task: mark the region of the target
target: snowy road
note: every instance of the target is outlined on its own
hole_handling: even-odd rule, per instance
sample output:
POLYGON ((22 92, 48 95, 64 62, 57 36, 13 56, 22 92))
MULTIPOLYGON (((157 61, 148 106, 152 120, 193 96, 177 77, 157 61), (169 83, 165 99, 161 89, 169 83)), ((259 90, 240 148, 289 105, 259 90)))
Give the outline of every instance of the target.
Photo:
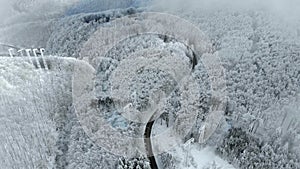
POLYGON ((148 155, 149 161, 150 159, 150 164, 152 169, 158 169, 157 163, 155 159, 155 155, 153 153, 151 139, 151 135, 152 129, 154 122, 155 121, 150 121, 152 122, 148 122, 145 129, 144 136, 145 141, 145 145, 148 155))

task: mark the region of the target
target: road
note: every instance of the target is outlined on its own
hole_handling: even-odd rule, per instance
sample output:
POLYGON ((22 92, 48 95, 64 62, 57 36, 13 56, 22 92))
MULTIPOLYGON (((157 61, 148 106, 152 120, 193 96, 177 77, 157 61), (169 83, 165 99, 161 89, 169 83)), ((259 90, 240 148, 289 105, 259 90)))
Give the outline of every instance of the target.
MULTIPOLYGON (((150 161, 150 165, 152 169, 158 169, 157 163, 154 156, 152 147, 151 138, 152 126, 153 128, 154 123, 153 118, 154 120, 154 115, 156 114, 155 112, 149 120, 146 126, 144 134, 144 141, 149 161, 150 161)), ((197 58, 194 52, 193 51, 193 55, 191 59, 190 57, 192 66, 192 71, 194 71, 194 69, 197 64, 198 63, 197 58)))
POLYGON ((147 122, 146 128, 144 134, 144 139, 146 150, 148 153, 148 158, 150 162, 150 165, 152 169, 158 169, 154 154, 153 153, 151 140, 150 136, 151 137, 152 128, 154 123, 154 121, 150 121, 153 119, 151 117, 148 123, 147 122))

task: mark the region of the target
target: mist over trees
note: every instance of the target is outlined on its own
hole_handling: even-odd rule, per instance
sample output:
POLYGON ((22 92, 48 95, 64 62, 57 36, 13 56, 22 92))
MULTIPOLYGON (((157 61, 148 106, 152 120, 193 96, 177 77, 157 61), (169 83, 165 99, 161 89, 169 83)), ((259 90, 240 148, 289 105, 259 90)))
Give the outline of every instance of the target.
MULTIPOLYGON (((217 1, 209 2, 201 0, 188 2, 163 0, 154 2, 149 10, 158 11, 163 9, 175 14, 193 23, 207 35, 213 47, 213 52, 218 55, 225 70, 228 98, 224 115, 212 137, 203 146, 217 146, 216 153, 238 168, 253 169, 283 168, 292 169, 300 168, 299 96, 300 90, 300 38, 299 23, 298 12, 292 6, 279 1, 272 3, 268 1, 262 2, 258 7, 253 5, 255 1, 231 3, 217 1)), ((37 72, 31 65, 0 60, 0 117, 1 139, 0 153, 2 166, 9 168, 28 166, 34 168, 106 168, 145 168, 149 167, 149 162, 144 156, 128 159, 117 156, 90 140, 77 118, 72 104, 71 91, 72 62, 66 63, 59 60, 52 64, 57 66, 50 74, 37 72)), ((128 100, 141 112, 162 99, 163 95, 150 93, 154 91, 162 91, 168 96, 160 107, 161 114, 155 124, 175 129, 177 124, 184 125, 190 121, 184 119, 175 121, 178 116, 188 114, 190 109, 196 113, 195 123, 190 133, 182 138, 183 142, 193 137, 197 142, 200 137, 199 131, 208 114, 212 99, 209 76, 202 62, 198 62, 190 76, 193 82, 180 88, 175 76, 165 70, 181 70, 185 72, 185 68, 190 66, 189 57, 192 53, 191 49, 174 39, 158 35, 138 35, 119 42, 98 60, 96 87, 97 98, 105 121, 120 133, 130 136, 142 136, 142 126, 123 117, 122 113, 128 110, 115 106, 110 97, 113 72, 124 62, 131 63, 125 71, 119 70, 119 75, 114 75, 114 79, 121 79, 138 65, 132 63, 145 64, 146 68, 138 70, 137 76, 131 78, 130 82, 123 81, 132 97, 128 100), (157 52, 152 48, 157 48, 165 52, 155 57, 172 64, 162 64, 158 66, 165 71, 148 68, 150 64, 149 58, 157 52), (172 63, 179 59, 182 67, 172 63), (147 59, 134 62, 139 56, 147 59), (189 101, 184 101, 184 97, 190 97, 189 101), (184 93, 181 88, 189 92, 184 93), (169 58, 175 55, 176 59, 169 58)), ((109 27, 111 22, 119 18, 133 14, 139 15, 144 9, 126 7, 139 6, 139 1, 129 0, 119 2, 113 1, 63 1, 11 1, 13 11, 18 17, 13 16, 0 31, 0 41, 21 46, 44 46, 48 54, 72 58, 82 59, 82 53, 94 59, 101 46, 90 46, 95 50, 82 51, 83 46, 100 27, 109 27)), ((158 155, 165 168, 177 168, 184 160, 168 152, 158 155)), ((205 168, 222 168, 218 164, 212 163, 205 168)), ((107 139, 107 143, 115 141, 107 139)), ((184 132, 178 128, 178 133, 184 132)), ((132 145, 125 147, 130 149, 132 145)))

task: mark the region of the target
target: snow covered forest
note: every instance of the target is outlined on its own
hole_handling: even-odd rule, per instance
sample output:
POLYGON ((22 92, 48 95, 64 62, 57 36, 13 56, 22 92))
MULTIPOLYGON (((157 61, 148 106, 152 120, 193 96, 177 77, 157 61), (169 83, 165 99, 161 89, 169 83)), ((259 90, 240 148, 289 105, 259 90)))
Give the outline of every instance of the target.
POLYGON ((150 168, 171 169, 300 169, 300 12, 300 3, 295 0, 286 1, 280 0, 261 2, 257 0, 250 0, 243 2, 236 0, 105 0, 16 0, 10 1, 0 0, 0 114, 0 168, 9 169, 30 168, 85 169, 146 169, 150 168), (32 49, 45 52, 36 53, 32 49))

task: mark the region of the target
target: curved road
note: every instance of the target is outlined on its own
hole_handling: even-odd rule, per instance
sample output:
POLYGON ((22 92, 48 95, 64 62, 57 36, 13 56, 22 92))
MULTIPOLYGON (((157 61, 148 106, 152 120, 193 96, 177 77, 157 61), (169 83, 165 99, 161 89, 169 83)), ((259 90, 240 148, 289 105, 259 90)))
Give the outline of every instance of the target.
MULTIPOLYGON (((148 158, 150 162, 151 169, 158 169, 157 163, 155 159, 155 157, 153 153, 151 140, 151 136, 152 128, 154 124, 154 121, 152 119, 155 117, 153 116, 157 113, 154 113, 149 120, 146 126, 144 134, 144 141, 146 149, 146 150, 148 153, 148 158)), ((195 53, 193 51, 193 55, 191 59, 190 57, 192 66, 192 71, 194 71, 194 69, 198 62, 197 58, 195 53)))
POLYGON ((150 136, 151 137, 152 128, 154 123, 155 122, 150 120, 152 119, 151 117, 148 123, 147 122, 146 128, 144 134, 144 139, 146 150, 148 153, 148 158, 150 162, 150 165, 152 169, 158 169, 154 154, 153 153, 151 140, 150 136))

